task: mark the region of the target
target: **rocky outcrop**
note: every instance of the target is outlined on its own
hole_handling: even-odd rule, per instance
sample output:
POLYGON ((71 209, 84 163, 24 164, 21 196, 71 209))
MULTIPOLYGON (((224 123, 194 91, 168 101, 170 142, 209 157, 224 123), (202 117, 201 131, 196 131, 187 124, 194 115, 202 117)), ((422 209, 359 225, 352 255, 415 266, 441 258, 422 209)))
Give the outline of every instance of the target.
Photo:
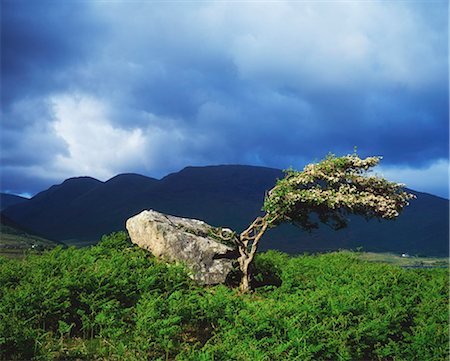
POLYGON ((227 276, 233 268, 233 263, 237 255, 234 248, 218 242, 211 237, 216 229, 202 221, 177 217, 164 214, 151 210, 146 210, 135 216, 128 219, 126 225, 131 241, 140 247, 150 251, 157 257, 170 262, 184 262, 192 271, 192 277, 201 284, 216 284, 225 282, 227 276))

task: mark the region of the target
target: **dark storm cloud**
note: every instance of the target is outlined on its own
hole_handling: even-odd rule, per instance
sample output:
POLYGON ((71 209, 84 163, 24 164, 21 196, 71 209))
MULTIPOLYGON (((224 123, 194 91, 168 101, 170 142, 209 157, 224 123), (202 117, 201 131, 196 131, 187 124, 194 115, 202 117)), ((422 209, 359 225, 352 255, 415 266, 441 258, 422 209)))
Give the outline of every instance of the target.
POLYGON ((317 111, 320 136, 326 143, 333 144, 333 140, 339 139, 340 152, 350 149, 352 144, 360 146, 362 150, 369 154, 383 154, 387 162, 397 164, 405 163, 419 166, 431 162, 435 159, 448 157, 448 92, 446 86, 441 86, 437 89, 425 90, 421 91, 386 87, 382 89, 371 90, 367 89, 357 89, 353 92, 344 94, 335 92, 318 94, 311 101, 317 111))
POLYGON ((36 1, 20 1, 2 1, 2 30, 1 34, 2 58, 1 67, 3 88, 2 97, 2 106, 7 108, 11 102, 21 98, 38 94, 42 95, 48 92, 57 91, 68 87, 65 71, 73 65, 86 60, 92 53, 92 49, 101 39, 101 31, 98 22, 92 18, 82 2, 36 1), (97 34, 95 38, 88 37, 93 33, 97 34))
MULTIPOLYGON (((448 158, 448 73, 447 4, 438 2, 432 4, 371 2, 363 3, 238 3, 66 2, 32 2, 4 1, 2 17, 2 74, 3 78, 2 143, 3 188, 27 170, 37 178, 53 181, 69 176, 88 175, 104 179, 117 173, 130 170, 158 177, 185 166, 224 163, 254 164, 285 168, 291 165, 299 168, 331 151, 340 154, 350 153, 356 145, 362 155, 383 154, 386 167, 396 166, 408 178, 414 169, 439 171, 441 181, 443 166, 448 158)), ((447 186, 441 182, 433 188, 444 194, 447 186)), ((22 190, 23 182, 14 189, 22 190)))

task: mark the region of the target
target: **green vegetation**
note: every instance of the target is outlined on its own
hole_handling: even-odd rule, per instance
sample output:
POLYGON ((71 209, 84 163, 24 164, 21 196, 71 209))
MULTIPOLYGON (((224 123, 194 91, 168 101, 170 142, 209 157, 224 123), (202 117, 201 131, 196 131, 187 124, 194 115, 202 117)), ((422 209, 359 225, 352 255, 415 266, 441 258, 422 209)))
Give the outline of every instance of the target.
POLYGON ((435 257, 405 256, 397 255, 390 253, 361 252, 356 254, 358 258, 364 261, 384 263, 406 267, 449 267, 449 258, 435 257))
POLYGON ((41 255, 29 255, 21 260, 0 259, 0 358, 7 360, 37 359, 41 360, 70 359, 99 360, 365 360, 448 360, 448 269, 405 269, 395 266, 361 261, 355 253, 341 252, 321 255, 292 257, 273 251, 258 255, 255 260, 255 292, 241 294, 238 290, 221 285, 206 288, 195 285, 181 266, 163 264, 145 251, 130 244, 125 233, 118 233, 104 238, 97 246, 79 249, 58 247, 41 255))
POLYGON ((55 247, 57 243, 35 235, 32 235, 18 228, 2 223, 0 227, 0 256, 11 258, 23 257, 27 252, 34 251, 38 252, 55 247))
POLYGON ((291 223, 305 230, 310 231, 319 227, 319 223, 325 224, 336 230, 345 228, 348 223, 350 214, 362 216, 368 220, 372 218, 390 220, 396 219, 407 205, 409 200, 417 197, 403 190, 403 184, 391 182, 381 177, 369 175, 371 168, 377 166, 382 157, 371 157, 360 159, 356 153, 338 158, 331 153, 324 159, 318 163, 305 166, 303 171, 287 170, 283 179, 277 181, 276 185, 266 193, 263 209, 266 213, 261 217, 257 217, 250 226, 234 239, 235 243, 240 255, 238 262, 242 276, 240 286, 241 291, 248 291, 251 287, 253 261, 263 234, 269 229, 284 223, 291 223))

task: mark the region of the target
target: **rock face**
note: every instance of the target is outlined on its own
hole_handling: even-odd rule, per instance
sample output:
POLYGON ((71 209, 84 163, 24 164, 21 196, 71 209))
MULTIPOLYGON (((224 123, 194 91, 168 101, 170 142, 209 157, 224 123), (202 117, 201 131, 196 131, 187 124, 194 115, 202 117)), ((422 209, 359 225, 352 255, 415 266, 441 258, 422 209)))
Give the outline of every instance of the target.
POLYGON ((131 241, 140 247, 150 251, 156 256, 169 262, 183 262, 191 269, 195 280, 203 284, 216 284, 225 282, 227 276, 233 268, 233 262, 237 256, 234 248, 218 242, 208 236, 214 228, 200 220, 181 218, 164 214, 151 210, 146 210, 135 216, 128 219, 126 225, 131 241))

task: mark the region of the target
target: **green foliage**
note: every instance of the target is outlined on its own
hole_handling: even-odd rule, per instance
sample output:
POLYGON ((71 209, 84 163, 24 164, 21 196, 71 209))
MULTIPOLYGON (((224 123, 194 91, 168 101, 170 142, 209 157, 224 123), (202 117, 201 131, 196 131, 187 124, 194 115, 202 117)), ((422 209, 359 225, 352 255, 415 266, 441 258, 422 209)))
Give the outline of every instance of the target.
POLYGON ((100 245, 81 249, 55 249, 42 255, 30 255, 22 260, 0 259, 0 358, 7 360, 37 359, 41 360, 72 359, 104 360, 350 360, 448 360, 448 269, 404 269, 395 266, 361 261, 358 255, 348 252, 292 257, 272 251, 258 255, 255 261, 255 277, 261 285, 252 293, 240 295, 237 290, 220 285, 208 288, 196 286, 181 266, 164 264, 128 242, 125 232, 104 237, 100 245))
POLYGON ((363 216, 368 219, 372 218, 395 219, 414 196, 403 191, 402 184, 390 182, 381 177, 369 175, 368 171, 379 163, 382 157, 369 157, 365 159, 359 158, 356 153, 338 158, 330 153, 325 159, 315 164, 308 164, 301 172, 290 169, 285 171, 285 178, 281 179, 266 197, 263 208, 266 213, 269 224, 273 227, 284 222, 291 222, 307 230, 317 228, 319 221, 336 229, 344 228, 347 224, 346 214, 354 214, 363 216))

